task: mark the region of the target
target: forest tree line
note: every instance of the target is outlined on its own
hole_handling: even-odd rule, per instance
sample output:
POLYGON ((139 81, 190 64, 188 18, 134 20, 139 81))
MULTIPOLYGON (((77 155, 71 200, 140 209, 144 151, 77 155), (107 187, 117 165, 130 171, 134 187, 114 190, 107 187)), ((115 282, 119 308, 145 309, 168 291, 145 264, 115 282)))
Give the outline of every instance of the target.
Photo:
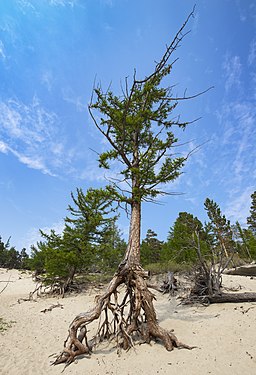
MULTIPOLYGON (((24 247, 20 252, 10 245, 10 238, 5 244, 0 237, 0 267, 6 268, 29 269, 34 271, 38 274, 43 274, 50 280, 57 278, 71 282, 77 273, 111 273, 117 268, 122 259, 127 245, 117 225, 118 218, 113 207, 107 189, 89 189, 85 194, 81 189, 77 189, 76 195, 72 194, 73 206, 68 207, 69 214, 64 220, 64 231, 59 235, 53 230, 48 234, 41 231, 42 240, 33 245, 29 256, 24 247)), ((198 258, 195 246, 195 236, 199 239, 201 252, 206 257, 211 255, 214 248, 214 253, 222 252, 228 257, 233 254, 246 261, 256 260, 256 190, 251 196, 251 205, 246 228, 242 228, 238 221, 232 224, 225 216, 216 202, 207 198, 204 204, 209 220, 203 224, 199 219, 189 212, 180 212, 169 232, 166 241, 159 241, 157 234, 149 228, 141 244, 141 263, 146 268, 159 271, 177 267, 178 269, 195 264, 198 258)))

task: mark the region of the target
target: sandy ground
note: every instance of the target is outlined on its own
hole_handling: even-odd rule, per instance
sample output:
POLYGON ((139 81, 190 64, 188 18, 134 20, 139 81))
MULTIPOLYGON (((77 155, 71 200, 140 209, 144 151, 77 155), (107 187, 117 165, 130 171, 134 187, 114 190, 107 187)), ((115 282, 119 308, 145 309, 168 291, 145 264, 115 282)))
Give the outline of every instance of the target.
MULTIPOLYGON (((77 360, 65 370, 65 374, 79 375, 84 374, 103 375, 108 374, 128 375, 143 374, 147 375, 164 374, 183 375, 228 374, 256 375, 256 303, 228 304, 212 305, 208 307, 196 306, 179 306, 175 298, 170 301, 167 297, 155 291, 157 299, 155 305, 160 323, 165 328, 172 329, 181 341, 197 348, 190 351, 185 349, 168 352, 159 344, 145 345, 139 345, 128 352, 124 352, 119 357, 112 345, 99 347, 90 358, 86 357, 77 360)), ((0 268, 0 292, 6 284, 2 281, 10 281, 7 287, 0 295, 0 317, 13 322, 9 329, 0 334, 0 350, 1 356, 0 375, 53 375, 62 373, 64 365, 50 366, 53 359, 51 355, 58 354, 61 350, 67 334, 68 325, 77 314, 92 307, 96 291, 90 290, 84 294, 63 298, 56 298, 38 299, 37 302, 22 301, 18 304, 18 299, 28 297, 28 293, 34 289, 34 285, 29 274, 25 274, 15 270, 7 271, 0 268), (64 308, 56 308, 44 313, 40 311, 58 303, 62 304, 64 308)), ((241 285, 243 291, 256 291, 256 278, 225 275, 224 280, 226 285, 234 287, 241 285)))

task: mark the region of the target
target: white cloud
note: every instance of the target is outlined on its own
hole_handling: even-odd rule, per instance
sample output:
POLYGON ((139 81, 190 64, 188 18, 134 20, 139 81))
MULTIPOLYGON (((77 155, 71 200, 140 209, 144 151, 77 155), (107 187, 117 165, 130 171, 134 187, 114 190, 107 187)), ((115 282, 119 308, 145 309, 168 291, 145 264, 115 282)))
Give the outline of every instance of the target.
POLYGON ((69 103, 74 105, 79 112, 85 111, 87 107, 85 101, 83 103, 83 98, 82 100, 81 96, 77 96, 71 88, 67 88, 62 90, 63 98, 65 101, 69 103))
POLYGON ((226 81, 225 84, 225 88, 226 92, 228 91, 235 86, 235 87, 239 87, 241 83, 240 79, 241 75, 242 67, 239 56, 235 56, 231 57, 227 55, 223 64, 224 73, 226 81))
POLYGON ((77 0, 49 0, 49 4, 52 6, 63 6, 61 7, 69 6, 73 8, 77 3, 77 0))
POLYGON ((29 157, 30 156, 23 155, 17 152, 18 151, 11 150, 13 154, 17 157, 20 162, 26 165, 30 168, 39 170, 46 174, 53 176, 57 176, 51 172, 45 165, 44 163, 40 158, 40 157, 33 156, 29 157))
POLYGON ((54 176, 59 169, 65 165, 65 172, 67 172, 69 166, 70 160, 67 156, 69 152, 66 148, 65 141, 62 136, 61 132, 60 121, 58 117, 55 113, 47 111, 41 104, 38 98, 35 96, 31 104, 25 104, 15 99, 10 99, 5 102, 0 102, 0 136, 2 140, 0 144, 0 151, 5 153, 10 152, 22 163, 31 168, 39 170, 46 174, 54 176))
POLYGON ((30 228, 24 237, 20 241, 27 250, 29 252, 31 246, 37 244, 37 242, 42 241, 42 238, 40 234, 39 229, 48 234, 50 234, 50 231, 53 230, 58 234, 62 233, 64 229, 64 222, 62 219, 61 221, 54 223, 50 228, 49 226, 41 228, 30 228))
POLYGON ((251 203, 251 195, 254 190, 253 186, 249 186, 241 193, 237 194, 237 196, 233 199, 229 201, 224 211, 228 219, 233 223, 235 223, 235 221, 239 221, 240 225, 245 225, 247 221, 247 217, 249 216, 249 211, 251 203))
POLYGON ((32 11, 37 14, 35 7, 31 2, 32 1, 26 0, 18 0, 18 5, 20 8, 23 14, 25 14, 27 10, 32 11))
POLYGON ((0 59, 5 60, 6 60, 6 57, 4 45, 2 41, 0 39, 0 59))
POLYGON ((93 161, 87 161, 87 164, 85 169, 81 172, 80 177, 82 179, 89 181, 93 181, 101 183, 107 183, 112 179, 120 179, 123 177, 119 177, 119 171, 118 167, 113 164, 115 163, 112 163, 111 169, 107 170, 103 168, 99 168, 97 160, 96 159, 93 161))
POLYGON ((253 65, 255 63, 256 57, 256 39, 255 39, 251 42, 250 47, 250 49, 248 57, 248 62, 249 66, 253 65))
POLYGON ((49 234, 50 234, 51 230, 54 230, 56 234, 61 234, 63 231, 65 226, 64 221, 65 220, 62 220, 53 224, 52 225, 51 227, 47 226, 47 227, 40 228, 44 233, 49 234))
POLYGON ((222 183, 234 186, 240 191, 246 186, 248 186, 248 181, 252 181, 254 177, 253 174, 256 168, 256 150, 255 146, 256 132, 256 109, 253 103, 245 101, 238 101, 224 104, 218 117, 222 128, 220 135, 215 142, 218 151, 219 159, 222 163, 223 167, 221 171, 220 170, 222 183))
POLYGON ((101 0, 101 3, 106 6, 113 7, 114 4, 114 0, 101 0))
POLYGON ((46 87, 49 92, 52 90, 53 79, 52 72, 50 71, 45 71, 42 75, 41 79, 41 83, 46 87))
POLYGON ((4 142, 0 140, 0 152, 7 154, 8 152, 8 147, 4 142))

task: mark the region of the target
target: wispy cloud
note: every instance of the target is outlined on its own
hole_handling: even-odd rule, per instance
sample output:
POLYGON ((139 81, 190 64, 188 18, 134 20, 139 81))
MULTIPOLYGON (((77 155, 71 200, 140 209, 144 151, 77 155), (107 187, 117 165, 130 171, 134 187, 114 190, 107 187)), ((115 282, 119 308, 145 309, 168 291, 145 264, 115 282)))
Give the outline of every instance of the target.
POLYGON ((74 105, 76 107, 77 111, 82 112, 87 108, 85 101, 84 102, 81 96, 77 96, 74 91, 70 88, 62 89, 63 99, 64 100, 69 103, 74 105))
POLYGON ((251 195, 254 190, 253 186, 248 186, 242 194, 240 194, 230 201, 228 203, 224 209, 224 211, 228 219, 233 223, 236 221, 239 221, 241 225, 245 225, 247 221, 247 217, 249 216, 249 211, 251 203, 251 195))
POLYGON ((69 6, 73 8, 78 2, 78 0, 49 0, 49 4, 52 6, 63 6, 61 7, 69 6))
POLYGON ((52 90, 52 87, 54 79, 51 71, 47 71, 43 72, 43 73, 41 77, 41 83, 46 87, 49 92, 52 90))
POLYGON ((65 140, 61 133, 60 121, 58 117, 55 113, 46 110, 41 104, 38 98, 35 96, 31 104, 26 104, 16 99, 10 99, 5 102, 0 102, 0 151, 6 153, 10 152, 22 163, 31 168, 39 170, 50 175, 56 175, 60 167, 64 165, 68 166, 67 153, 65 149, 65 140))
POLYGON ((227 93, 231 88, 236 87, 236 88, 240 87, 241 83, 241 79, 240 81, 241 75, 242 67, 239 56, 235 56, 231 57, 231 56, 227 54, 224 61, 223 65, 224 75, 226 80, 225 85, 225 89, 227 93))
POLYGON ((223 183, 236 187, 237 192, 243 187, 243 185, 248 183, 250 177, 253 178, 253 174, 256 168, 256 150, 255 146, 256 132, 256 110, 253 103, 245 101, 241 102, 230 102, 223 105, 219 119, 223 132, 217 140, 216 147, 218 147, 219 153, 219 160, 221 160, 223 166, 221 171, 218 172, 222 174, 221 178, 223 183))
POLYGON ((61 221, 54 223, 53 223, 51 227, 49 226, 41 228, 30 228, 28 231, 20 241, 23 247, 25 247, 29 252, 30 247, 37 244, 37 242, 42 241, 42 238, 40 234, 39 229, 41 229, 44 233, 49 234, 51 230, 54 230, 57 234, 61 234, 63 232, 64 228, 64 222, 62 219, 61 221))
POLYGON ((32 1, 26 0, 18 0, 18 5, 21 10, 23 14, 25 14, 27 10, 32 12, 37 13, 36 10, 35 6, 30 2, 32 1))
POLYGON ((100 0, 102 4, 106 6, 113 7, 114 3, 114 0, 100 0))
POLYGON ((250 48, 248 58, 248 62, 249 66, 251 66, 255 63, 256 57, 256 39, 252 40, 252 41, 250 45, 250 48))
POLYGON ((5 49, 3 42, 0 40, 0 60, 6 60, 6 56, 5 49))
POLYGON ((4 142, 0 140, 0 152, 7 154, 8 152, 8 147, 4 142))

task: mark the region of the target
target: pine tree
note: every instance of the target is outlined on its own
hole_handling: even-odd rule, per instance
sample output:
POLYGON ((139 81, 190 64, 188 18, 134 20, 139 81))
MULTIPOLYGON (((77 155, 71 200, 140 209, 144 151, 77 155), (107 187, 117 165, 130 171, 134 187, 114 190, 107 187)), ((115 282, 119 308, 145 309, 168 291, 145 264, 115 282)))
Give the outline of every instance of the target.
POLYGON ((57 291, 63 294, 68 290, 73 282, 76 273, 81 271, 88 270, 99 261, 97 258, 97 247, 102 239, 106 227, 115 220, 113 213, 112 200, 109 199, 109 192, 105 189, 88 189, 85 195, 81 189, 77 189, 76 196, 72 193, 73 206, 69 205, 68 209, 70 216, 66 217, 64 221, 64 228, 62 233, 58 234, 53 230, 48 234, 40 230, 43 241, 39 241, 36 246, 33 247, 31 263, 31 268, 38 272, 44 272, 44 276, 43 283, 54 286, 52 292, 57 291))
POLYGON ((141 247, 141 262, 143 266, 148 265, 152 263, 156 263, 160 261, 161 253, 163 245, 163 241, 161 241, 157 238, 157 234, 152 230, 148 228, 145 239, 142 240, 141 247))
POLYGON ((125 251, 127 245, 123 239, 122 240, 121 232, 118 228, 115 221, 110 221, 105 226, 101 234, 101 238, 98 245, 95 248, 96 257, 97 257, 95 264, 96 267, 99 271, 108 273, 112 271, 116 270, 122 259, 124 255, 125 251))
POLYGON ((10 236, 6 243, 3 242, 1 236, 0 237, 0 267, 12 269, 20 269, 21 267, 21 260, 20 253, 16 250, 14 246, 10 246, 10 236))
POLYGON ((245 233, 247 232, 243 229, 238 221, 236 221, 234 228, 234 230, 232 227, 232 230, 236 238, 236 244, 239 249, 239 253, 240 253, 242 257, 245 257, 249 259, 249 260, 253 260, 252 259, 249 247, 249 242, 247 238, 249 236, 245 233))
POLYGON ((189 19, 193 16, 193 11, 178 32, 161 59, 155 66, 154 72, 143 79, 137 79, 135 71, 131 84, 126 78, 124 87, 120 96, 115 95, 109 88, 105 93, 101 86, 95 87, 89 109, 92 118, 96 127, 108 142, 109 149, 99 155, 99 166, 110 170, 112 161, 119 162, 120 168, 120 177, 112 180, 111 192, 113 200, 130 209, 130 225, 128 243, 125 255, 106 291, 98 300, 93 310, 78 315, 70 325, 69 338, 65 344, 65 349, 55 363, 65 362, 70 363, 79 354, 90 352, 84 327, 91 321, 99 318, 103 311, 105 319, 95 337, 97 341, 114 335, 121 347, 128 350, 133 344, 133 337, 136 333, 149 342, 151 338, 160 339, 167 350, 172 350, 174 346, 182 346, 174 335, 162 329, 158 324, 153 304, 153 294, 148 290, 145 278, 147 274, 140 265, 141 210, 142 202, 154 201, 156 197, 164 193, 164 185, 175 180, 180 174, 187 157, 177 155, 174 151, 178 144, 178 140, 174 133, 175 128, 185 129, 187 125, 194 121, 182 121, 175 111, 179 102, 190 97, 178 97, 173 94, 171 86, 164 87, 164 79, 168 77, 172 70, 175 61, 169 62, 185 35, 184 30, 189 19), (124 284, 127 289, 125 303, 130 305, 127 317, 121 303, 116 303, 117 289, 120 284, 124 284), (109 313, 112 317, 113 327, 110 323, 109 313), (111 297, 116 299, 113 307, 111 297), (120 327, 120 318, 123 323, 120 327))
POLYGON ((171 259, 178 263, 184 263, 191 262, 193 263, 197 261, 197 254, 195 250, 194 237, 196 231, 200 236, 201 250, 202 248, 203 253, 207 253, 207 244, 205 240, 206 236, 204 230, 203 225, 199 219, 191 214, 186 212, 180 212, 178 217, 170 229, 167 241, 165 248, 165 260, 171 259))
POLYGON ((250 215, 247 219, 248 229, 252 231, 255 236, 256 236, 256 191, 254 191, 254 192, 251 196, 252 201, 251 204, 250 211, 250 215))
POLYGON ((225 215, 223 215, 217 203, 207 198, 205 201, 204 205, 210 220, 210 224, 216 241, 216 246, 218 245, 219 247, 224 253, 227 258, 234 252, 234 247, 233 235, 230 223, 230 221, 226 219, 225 215))

